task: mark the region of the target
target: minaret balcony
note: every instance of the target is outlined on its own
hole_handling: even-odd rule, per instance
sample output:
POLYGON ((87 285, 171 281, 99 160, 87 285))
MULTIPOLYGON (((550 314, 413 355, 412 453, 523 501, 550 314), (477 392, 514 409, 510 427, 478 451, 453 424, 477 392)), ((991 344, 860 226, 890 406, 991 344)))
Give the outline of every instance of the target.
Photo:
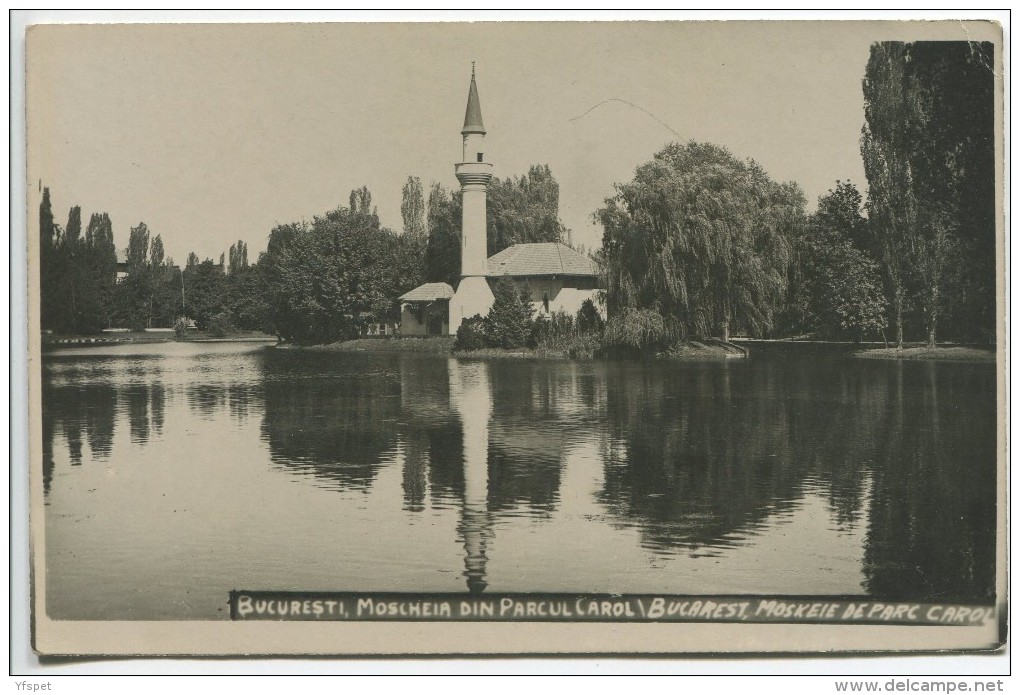
POLYGON ((490 181, 492 177, 492 164, 487 162, 463 162, 455 165, 455 172, 458 179, 462 185, 487 185, 490 181))

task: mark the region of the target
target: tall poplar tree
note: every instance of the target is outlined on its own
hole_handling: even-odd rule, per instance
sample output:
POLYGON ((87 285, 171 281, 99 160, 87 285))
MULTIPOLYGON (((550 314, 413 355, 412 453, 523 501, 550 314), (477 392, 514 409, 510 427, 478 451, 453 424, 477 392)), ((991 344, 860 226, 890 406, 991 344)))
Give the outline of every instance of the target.
POLYGON ((40 320, 42 328, 54 330, 58 328, 58 315, 61 304, 59 298, 60 293, 57 248, 59 238, 53 214, 49 187, 44 187, 40 207, 39 253, 40 265, 40 320))
POLYGON ((948 313, 952 321, 951 329, 974 338, 994 336, 995 276, 993 105, 992 45, 970 42, 884 42, 873 44, 864 79, 865 119, 861 147, 869 189, 869 222, 884 271, 897 331, 897 346, 903 347, 904 317, 912 301, 921 310, 928 346, 934 347, 941 318, 948 313))
POLYGON ((402 189, 402 196, 401 211, 403 222, 403 232, 411 237, 424 238, 426 234, 426 223, 424 194, 420 178, 413 176, 409 176, 402 189))

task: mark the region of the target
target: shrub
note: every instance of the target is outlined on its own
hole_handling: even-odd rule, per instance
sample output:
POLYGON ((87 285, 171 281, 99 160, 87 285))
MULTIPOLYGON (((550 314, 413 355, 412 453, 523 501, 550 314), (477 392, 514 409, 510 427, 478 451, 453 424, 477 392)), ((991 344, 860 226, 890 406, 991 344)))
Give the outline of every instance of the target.
POLYGON ((547 317, 539 317, 532 321, 528 346, 546 349, 566 349, 566 345, 577 333, 575 322, 572 316, 563 311, 558 311, 547 317))
POLYGON ((487 341, 485 331, 485 319, 479 315, 464 319, 457 331, 454 345, 454 349, 458 351, 466 351, 482 349, 487 346, 487 341))
POLYGON ((623 355, 646 354, 669 348, 685 339, 682 329, 674 322, 667 319, 654 310, 625 308, 609 319, 605 331, 605 348, 610 355, 623 355))
POLYGON ((510 349, 523 347, 529 339, 532 309, 521 297, 513 280, 505 276, 499 279, 494 290, 494 301, 488 315, 484 320, 484 331, 490 346, 510 349))
POLYGON ((598 311, 593 300, 589 298, 582 303, 576 318, 576 324, 579 331, 587 333, 601 333, 605 328, 605 323, 601 315, 598 311))
POLYGON ((229 332, 233 330, 231 318, 228 312, 223 311, 210 318, 208 326, 208 333, 215 337, 223 337, 229 332))
POLYGON ((188 326, 187 319, 182 316, 177 318, 173 326, 176 340, 183 341, 187 339, 187 334, 188 326))

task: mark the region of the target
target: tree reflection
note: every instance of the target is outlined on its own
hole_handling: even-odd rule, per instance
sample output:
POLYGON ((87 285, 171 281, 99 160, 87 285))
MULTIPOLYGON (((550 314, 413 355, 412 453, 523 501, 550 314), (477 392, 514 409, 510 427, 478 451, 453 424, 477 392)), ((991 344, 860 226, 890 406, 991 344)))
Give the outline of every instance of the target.
POLYGON ((606 472, 601 499, 626 525, 638 528, 647 547, 663 551, 692 551, 702 546, 724 547, 803 498, 805 485, 827 490, 834 522, 844 528, 862 524, 862 511, 870 504, 864 553, 866 590, 875 596, 934 600, 992 596, 994 583, 995 437, 994 372, 983 365, 900 364, 841 362, 815 358, 793 367, 787 362, 759 360, 744 365, 622 366, 609 376, 609 436, 602 446, 606 472))
MULTIPOLYGON (((255 361, 256 374, 209 370, 183 387, 138 379, 134 361, 119 373, 105 361, 61 364, 56 374, 43 372, 42 487, 49 496, 56 463, 77 465, 112 455, 116 424, 136 446, 162 436, 177 387, 192 418, 216 418, 226 412, 237 422, 263 410, 261 433, 275 467, 333 490, 369 490, 382 467, 397 461, 402 509, 411 514, 454 508, 458 527, 447 541, 463 549, 463 576, 469 591, 484 591, 492 580, 487 571, 501 524, 556 523, 565 493, 593 495, 613 526, 634 530, 645 548, 664 555, 744 544, 758 529, 800 504, 807 494, 826 496, 832 526, 864 532, 864 590, 876 596, 917 600, 983 599, 994 595, 996 455, 995 373, 986 365, 867 362, 845 357, 754 358, 746 363, 623 363, 450 359, 427 355, 342 355, 266 351, 255 361), (596 492, 564 490, 570 449, 581 441, 598 461, 596 474, 575 470, 596 492)), ((402 533, 397 520, 386 533, 402 533)))
POLYGON ((92 458, 101 459, 108 457, 111 453, 117 410, 117 389, 106 383, 99 383, 81 387, 44 385, 43 390, 42 426, 43 477, 44 492, 48 493, 54 469, 54 438, 58 433, 64 438, 71 464, 82 465, 84 458, 84 446, 86 441, 92 458))
POLYGON ((887 382, 894 384, 885 411, 885 426, 878 432, 877 460, 870 521, 865 549, 865 571, 869 593, 885 597, 937 600, 979 600, 994 597, 996 506, 996 432, 994 371, 985 365, 928 364, 883 365, 887 382))
POLYGON ((690 365, 641 370, 622 368, 612 373, 608 393, 613 446, 606 464, 605 489, 600 499, 630 524, 639 527, 648 547, 655 549, 684 548, 691 550, 704 545, 724 546, 735 531, 754 527, 771 514, 790 506, 803 482, 805 461, 788 456, 792 414, 799 406, 776 390, 775 375, 767 369, 721 364, 690 365))
POLYGON ((302 474, 310 475, 346 489, 366 489, 374 479, 381 464, 380 458, 383 453, 394 448, 397 441, 397 421, 400 410, 400 381, 392 370, 377 369, 370 361, 358 372, 337 364, 333 356, 285 355, 286 363, 279 356, 271 356, 263 388, 265 410, 261 435, 268 444, 273 461, 302 474))
POLYGON ((134 384, 124 388, 122 393, 126 401, 130 431, 131 441, 135 443, 144 443, 149 440, 149 386, 142 384, 134 384))

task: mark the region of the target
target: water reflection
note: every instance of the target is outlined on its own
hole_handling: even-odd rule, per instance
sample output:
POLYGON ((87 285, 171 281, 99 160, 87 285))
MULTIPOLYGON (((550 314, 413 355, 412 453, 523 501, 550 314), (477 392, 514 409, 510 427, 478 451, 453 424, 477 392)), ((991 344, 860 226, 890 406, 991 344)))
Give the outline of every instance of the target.
POLYGON ((465 551, 465 574, 469 591, 478 594, 486 587, 486 547, 492 536, 492 519, 489 508, 489 421, 492 410, 492 397, 487 362, 462 362, 452 359, 448 362, 451 405, 462 423, 464 481, 463 504, 458 531, 462 537, 465 551))
POLYGON ((752 365, 712 364, 699 369, 669 368, 652 371, 631 366, 611 371, 609 389, 610 436, 605 449, 606 483, 600 498, 619 516, 621 523, 637 525, 647 546, 664 551, 672 549, 692 552, 706 546, 718 548, 738 543, 770 516, 787 512, 800 497, 807 481, 835 491, 833 504, 839 524, 852 527, 859 515, 869 443, 861 421, 875 418, 861 394, 853 393, 854 385, 834 380, 830 371, 821 369, 809 374, 792 372, 780 364, 764 362, 752 365))
POLYGON ((263 388, 265 409, 261 435, 268 443, 273 461, 303 475, 313 476, 321 481, 344 488, 365 489, 370 485, 382 464, 381 456, 396 445, 396 422, 400 409, 400 384, 392 373, 372 370, 355 373, 331 373, 331 356, 310 356, 300 362, 301 368, 287 362, 292 356, 269 355, 265 362, 267 373, 263 388))
MULTIPOLYGON (((585 591, 596 578, 619 590, 719 591, 719 577, 700 581, 688 563, 697 558, 752 558, 745 566, 754 568, 768 543, 789 533, 805 540, 799 562, 805 569, 779 591, 815 593, 829 549, 847 541, 845 592, 919 600, 982 598, 993 596, 995 549, 995 372, 984 365, 871 363, 841 358, 756 359, 744 364, 601 363, 463 360, 411 354, 338 355, 223 348, 206 352, 193 346, 175 354, 47 356, 43 388, 42 482, 52 507, 57 476, 62 481, 51 529, 73 547, 83 526, 59 526, 60 514, 82 521, 83 494, 71 478, 101 460, 115 475, 89 479, 87 491, 124 485, 141 510, 172 492, 178 497, 170 511, 193 508, 200 491, 188 478, 161 478, 150 490, 136 477, 130 487, 116 475, 151 451, 164 458, 197 451, 205 464, 202 493, 219 500, 204 523, 233 534, 257 533, 278 543, 268 554, 294 552, 292 526, 311 534, 304 563, 314 568, 319 548, 360 522, 372 530, 343 561, 403 589, 414 590, 436 573, 454 573, 463 589, 547 590, 563 576, 580 577, 567 587, 585 591), (393 551, 409 533, 422 548, 416 564, 393 551), (573 564, 590 531, 596 564, 573 564), (540 555, 547 538, 575 544, 557 556, 540 555), (808 508, 819 527, 814 536, 796 536, 808 508), (232 433, 246 453, 234 455, 220 439, 232 433), (310 517, 313 494, 325 494, 330 503, 310 517), (182 450, 176 440, 198 438, 182 450), (283 488, 300 491, 292 501, 283 488)), ((206 560, 228 574, 237 571, 211 533, 206 560)), ((769 583, 752 574, 733 580, 732 590, 753 591, 769 583)), ((344 577, 329 575, 323 588, 343 588, 344 577)), ((127 546, 109 552, 142 552, 127 546)))
POLYGON ((988 371, 969 366, 943 371, 937 364, 914 365, 890 365, 883 376, 893 391, 876 436, 877 461, 871 514, 864 557, 868 591, 874 594, 902 598, 920 595, 934 599, 985 599, 994 596, 996 485, 995 456, 994 381, 988 371))

